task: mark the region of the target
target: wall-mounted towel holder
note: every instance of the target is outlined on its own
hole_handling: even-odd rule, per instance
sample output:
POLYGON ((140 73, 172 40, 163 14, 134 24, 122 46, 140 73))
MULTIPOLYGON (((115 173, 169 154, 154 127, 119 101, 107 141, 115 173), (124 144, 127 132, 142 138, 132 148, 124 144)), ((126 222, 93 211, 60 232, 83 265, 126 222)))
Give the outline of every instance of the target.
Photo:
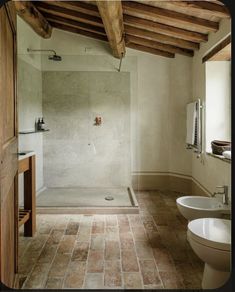
POLYGON ((197 99, 197 100, 188 104, 187 105, 187 126, 186 145, 186 149, 194 149, 194 153, 197 153, 199 157, 202 152, 202 139, 201 130, 202 126, 201 111, 202 107, 200 99, 197 99))

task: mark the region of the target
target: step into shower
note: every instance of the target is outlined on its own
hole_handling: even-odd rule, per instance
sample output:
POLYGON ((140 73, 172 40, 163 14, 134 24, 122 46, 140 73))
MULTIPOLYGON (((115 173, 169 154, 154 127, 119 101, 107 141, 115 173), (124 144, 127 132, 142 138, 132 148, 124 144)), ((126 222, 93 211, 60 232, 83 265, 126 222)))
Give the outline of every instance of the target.
POLYGON ((138 203, 136 199, 134 191, 131 187, 101 188, 89 188, 78 187, 74 188, 48 188, 43 191, 37 196, 36 201, 37 209, 37 213, 54 214, 134 214, 139 213, 138 203))

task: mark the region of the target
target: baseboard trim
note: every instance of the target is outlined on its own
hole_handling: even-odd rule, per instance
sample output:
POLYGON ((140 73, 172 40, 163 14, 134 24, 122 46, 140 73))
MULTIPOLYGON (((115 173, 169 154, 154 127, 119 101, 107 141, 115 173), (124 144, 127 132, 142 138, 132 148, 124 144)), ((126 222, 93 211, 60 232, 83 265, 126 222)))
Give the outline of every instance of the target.
POLYGON ((132 186, 135 191, 139 191, 162 190, 168 190, 172 191, 181 192, 185 194, 194 195, 210 196, 211 194, 204 186, 193 177, 189 175, 185 175, 180 173, 170 172, 133 172, 132 177, 132 186))

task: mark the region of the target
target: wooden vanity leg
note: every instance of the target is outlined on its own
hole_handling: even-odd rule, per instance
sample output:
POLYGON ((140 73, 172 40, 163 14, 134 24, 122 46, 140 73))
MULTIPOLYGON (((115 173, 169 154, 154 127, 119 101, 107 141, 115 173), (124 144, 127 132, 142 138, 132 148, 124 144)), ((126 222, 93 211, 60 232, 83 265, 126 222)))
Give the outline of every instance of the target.
POLYGON ((24 209, 27 210, 31 210, 30 217, 28 221, 24 224, 24 236, 29 237, 33 237, 36 230, 36 214, 35 189, 36 191, 35 182, 35 155, 34 155, 30 157, 29 158, 29 170, 27 170, 24 174, 24 209))

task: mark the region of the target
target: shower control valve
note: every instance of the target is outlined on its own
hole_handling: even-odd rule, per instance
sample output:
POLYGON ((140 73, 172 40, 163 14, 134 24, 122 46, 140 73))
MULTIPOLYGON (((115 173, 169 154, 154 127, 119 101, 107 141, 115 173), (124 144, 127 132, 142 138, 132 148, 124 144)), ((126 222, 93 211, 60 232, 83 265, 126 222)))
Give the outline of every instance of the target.
POLYGON ((97 126, 100 126, 102 123, 102 118, 99 116, 98 115, 95 119, 95 124, 93 125, 97 126))

